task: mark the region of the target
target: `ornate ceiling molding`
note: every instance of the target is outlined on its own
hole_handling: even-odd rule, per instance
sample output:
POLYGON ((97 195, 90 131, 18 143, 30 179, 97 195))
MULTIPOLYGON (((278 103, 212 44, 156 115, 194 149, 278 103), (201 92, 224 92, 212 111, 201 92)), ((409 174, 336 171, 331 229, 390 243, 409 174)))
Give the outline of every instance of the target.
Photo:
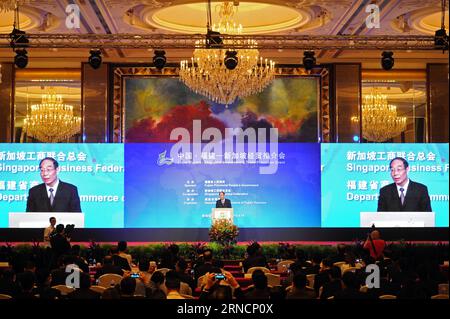
MULTIPOLYGON (((308 50, 339 49, 354 50, 439 50, 434 45, 434 36, 355 36, 351 35, 325 36, 311 36, 307 35, 295 36, 269 36, 265 35, 235 36, 223 35, 222 39, 227 43, 223 48, 232 49, 240 49, 245 48, 245 42, 251 39, 257 40, 257 49, 285 49, 308 50)), ((147 48, 184 49, 196 49, 196 41, 204 40, 205 35, 197 34, 189 35, 169 34, 54 34, 28 34, 29 48, 119 48, 140 49, 147 48)), ((9 34, 0 34, 0 48, 9 48, 9 34)))

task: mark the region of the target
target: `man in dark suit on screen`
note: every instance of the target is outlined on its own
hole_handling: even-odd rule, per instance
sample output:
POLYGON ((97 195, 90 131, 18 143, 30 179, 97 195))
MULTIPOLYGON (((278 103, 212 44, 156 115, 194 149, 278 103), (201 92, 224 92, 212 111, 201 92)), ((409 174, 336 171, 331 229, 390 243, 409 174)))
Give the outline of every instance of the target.
POLYGON ((231 203, 232 202, 228 199, 225 199, 225 193, 223 191, 219 193, 219 195, 220 199, 216 201, 216 208, 232 208, 231 203))
POLYGON ((391 160, 390 165, 391 176, 394 182, 380 189, 380 193, 378 201, 378 212, 395 211, 401 211, 410 212, 414 211, 423 212, 432 212, 431 205, 427 187, 424 185, 413 181, 408 178, 409 168, 408 162, 404 158, 398 157, 391 160))
POLYGON ((39 165, 41 179, 44 183, 38 185, 30 189, 28 198, 26 212, 81 212, 80 202, 77 187, 71 184, 63 182, 58 178, 59 168, 58 162, 52 158, 49 157, 42 159, 39 165))

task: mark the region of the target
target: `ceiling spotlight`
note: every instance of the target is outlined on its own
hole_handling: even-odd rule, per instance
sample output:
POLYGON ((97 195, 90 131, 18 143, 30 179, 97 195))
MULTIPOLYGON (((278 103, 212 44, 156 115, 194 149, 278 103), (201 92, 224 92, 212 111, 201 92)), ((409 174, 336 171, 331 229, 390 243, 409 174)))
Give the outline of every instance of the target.
POLYGON ((303 64, 304 68, 309 71, 310 70, 312 70, 316 63, 316 58, 314 57, 315 53, 314 51, 304 51, 303 64))
POLYGON ((393 51, 383 51, 382 54, 381 65, 384 70, 391 70, 394 65, 393 51))
POLYGON ((224 63, 227 69, 230 70, 234 70, 238 64, 238 62, 237 51, 233 51, 227 50, 225 54, 224 63))
POLYGON ((444 51, 449 49, 449 37, 446 32, 445 28, 441 28, 435 32, 434 42, 436 49, 441 49, 441 47, 444 51))
POLYGON ((163 69, 166 63, 166 59, 165 54, 167 53, 163 50, 155 50, 154 52, 153 63, 156 68, 160 70, 163 69))
POLYGON ((25 31, 21 31, 21 30, 14 27, 12 31, 9 35, 11 42, 10 40, 10 45, 12 49, 20 48, 24 48, 28 47, 29 42, 28 37, 25 31))
POLYGON ((95 49, 91 50, 90 51, 90 55, 88 61, 88 62, 93 69, 98 69, 101 65, 102 63, 101 50, 95 49))
POLYGON ((442 47, 443 52, 449 49, 449 37, 446 32, 445 22, 446 10, 446 0, 441 0, 441 28, 435 32, 434 42, 437 49, 441 49, 442 47))
POLYGON ((14 58, 14 63, 17 67, 22 69, 26 67, 28 63, 28 58, 26 49, 18 49, 14 52, 16 52, 16 56, 14 58))

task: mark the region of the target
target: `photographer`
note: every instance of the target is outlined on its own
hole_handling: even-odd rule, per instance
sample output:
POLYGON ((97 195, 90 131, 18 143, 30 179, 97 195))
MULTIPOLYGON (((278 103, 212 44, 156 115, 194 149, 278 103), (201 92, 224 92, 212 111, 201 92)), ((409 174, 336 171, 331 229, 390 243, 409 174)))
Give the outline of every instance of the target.
POLYGON ((199 299, 203 300, 206 299, 213 299, 211 300, 223 299, 230 300, 233 296, 237 299, 243 299, 244 295, 238 283, 231 273, 226 271, 222 271, 222 273, 207 273, 206 284, 202 289, 199 299))
POLYGON ((50 241, 54 260, 57 260, 60 256, 68 254, 70 254, 71 248, 71 246, 68 240, 64 231, 64 225, 62 224, 58 224, 55 229, 55 233, 51 236, 50 241))
POLYGON ((380 233, 378 230, 374 230, 370 233, 369 233, 363 247, 364 249, 369 250, 370 254, 371 257, 376 261, 382 259, 384 255, 385 243, 385 241, 380 238, 380 233))

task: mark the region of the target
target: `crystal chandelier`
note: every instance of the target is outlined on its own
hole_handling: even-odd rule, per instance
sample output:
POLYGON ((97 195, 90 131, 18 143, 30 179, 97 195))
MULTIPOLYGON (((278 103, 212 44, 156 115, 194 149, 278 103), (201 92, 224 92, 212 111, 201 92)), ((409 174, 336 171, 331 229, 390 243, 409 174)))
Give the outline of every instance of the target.
MULTIPOLYGON (((226 67, 224 61, 227 50, 220 48, 207 48, 207 40, 196 41, 196 48, 190 61, 186 60, 181 61, 179 75, 182 82, 194 92, 205 96, 209 99, 213 101, 227 106, 233 103, 238 97, 241 98, 261 92, 273 80, 275 71, 275 62, 259 57, 259 52, 256 48, 257 44, 255 40, 248 40, 242 43, 247 49, 236 50, 238 61, 237 66, 231 70, 226 67)), ((242 33, 242 26, 235 23, 232 18, 235 12, 231 2, 225 2, 220 5, 219 12, 220 22, 212 27, 214 31, 232 34, 238 34, 242 33)), ((225 46, 228 41, 224 41, 225 46)))
POLYGON ((0 12, 4 12, 13 11, 17 8, 17 6, 29 3, 30 0, 0 0, 0 12))
POLYGON ((55 93, 52 88, 47 94, 42 95, 42 103, 31 106, 30 114, 27 115, 24 121, 24 131, 30 136, 42 142, 52 143, 67 140, 72 136, 80 132, 81 124, 81 117, 73 115, 73 105, 64 104, 61 95, 55 93))
MULTIPOLYGON (((401 117, 397 116, 397 109, 395 105, 388 104, 387 95, 379 93, 377 90, 371 93, 363 96, 362 115, 362 135, 366 140, 376 142, 384 142, 402 133, 406 128, 406 117, 401 117)), ((351 118, 356 122, 358 118, 351 118)))

